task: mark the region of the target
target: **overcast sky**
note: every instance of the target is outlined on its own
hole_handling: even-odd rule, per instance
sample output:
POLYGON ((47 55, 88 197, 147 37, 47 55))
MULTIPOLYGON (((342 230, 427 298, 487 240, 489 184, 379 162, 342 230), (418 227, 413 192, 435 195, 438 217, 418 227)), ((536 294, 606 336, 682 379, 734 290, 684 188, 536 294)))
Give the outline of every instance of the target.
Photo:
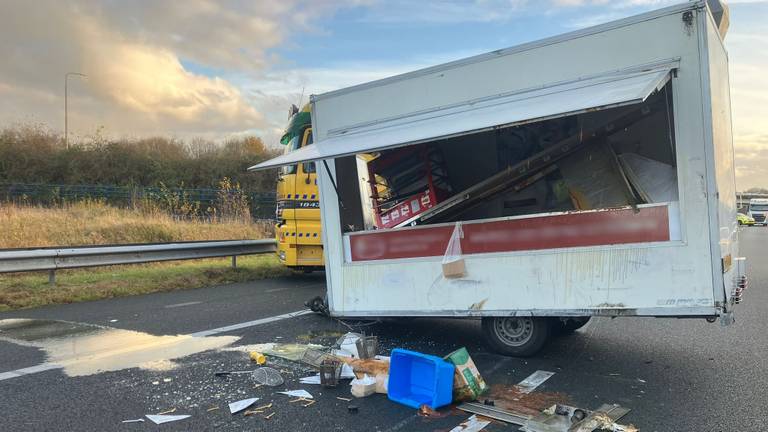
MULTIPOLYGON (((70 130, 83 137, 101 130, 109 136, 143 136, 156 134, 181 137, 202 136, 217 139, 235 134, 253 133, 274 144, 286 121, 288 105, 308 100, 308 94, 322 92, 582 28, 680 2, 675 0, 507 0, 443 1, 377 0, 315 1, 113 0, 1 0, 0 13, 0 128, 16 123, 41 123, 59 132, 63 129, 63 74, 69 71, 87 74, 87 79, 70 78, 70 130)), ((738 187, 768 186, 768 37, 768 1, 731 0, 731 27, 725 42, 730 54, 738 187)))

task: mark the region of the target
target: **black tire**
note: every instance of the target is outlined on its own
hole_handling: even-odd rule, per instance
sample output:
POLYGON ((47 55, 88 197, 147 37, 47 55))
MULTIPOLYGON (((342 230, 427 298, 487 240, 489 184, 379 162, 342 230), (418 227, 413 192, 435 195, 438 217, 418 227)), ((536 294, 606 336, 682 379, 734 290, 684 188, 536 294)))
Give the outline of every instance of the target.
POLYGON ((533 356, 542 349, 550 338, 551 330, 551 319, 539 317, 484 317, 482 321, 482 331, 489 346, 496 352, 503 355, 519 357, 526 357, 533 356))
POLYGON ((574 333, 575 331, 584 326, 588 323, 591 317, 587 316, 585 317, 570 317, 558 319, 556 324, 561 335, 569 335, 574 333))

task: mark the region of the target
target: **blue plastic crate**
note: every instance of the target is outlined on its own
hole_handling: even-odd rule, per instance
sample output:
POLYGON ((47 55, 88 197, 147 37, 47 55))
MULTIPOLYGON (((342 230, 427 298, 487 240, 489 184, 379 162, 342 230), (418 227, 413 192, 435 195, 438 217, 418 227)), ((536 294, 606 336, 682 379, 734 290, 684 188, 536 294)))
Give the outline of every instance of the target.
POLYGON ((390 366, 388 388, 388 399, 417 409, 422 405, 426 405, 433 409, 450 404, 452 400, 452 392, 454 373, 454 365, 438 357, 402 349, 393 349, 390 355, 390 366))

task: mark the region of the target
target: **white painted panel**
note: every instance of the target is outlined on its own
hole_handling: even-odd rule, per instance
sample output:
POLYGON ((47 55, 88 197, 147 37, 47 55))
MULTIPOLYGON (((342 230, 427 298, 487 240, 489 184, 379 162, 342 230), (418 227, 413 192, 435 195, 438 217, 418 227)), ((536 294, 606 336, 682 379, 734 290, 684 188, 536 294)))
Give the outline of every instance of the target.
POLYGON ((440 258, 413 259, 361 264, 344 263, 344 251, 337 198, 324 168, 319 171, 331 312, 338 316, 390 314, 411 315, 444 315, 471 313, 473 304, 477 313, 511 314, 517 311, 582 311, 586 309, 665 310, 670 314, 700 314, 702 309, 713 311, 712 262, 707 183, 711 174, 705 161, 712 156, 704 131, 702 62, 699 55, 700 3, 690 3, 695 18, 689 27, 682 19, 682 10, 606 30, 504 55, 483 57, 482 61, 465 63, 403 79, 392 80, 328 95, 315 101, 314 120, 316 141, 329 137, 329 131, 388 120, 551 83, 571 81, 629 67, 677 59, 680 65, 672 84, 679 195, 679 241, 653 245, 632 245, 479 255, 467 257, 468 278, 452 281, 441 280, 440 258))
MULTIPOLYGON (((469 59, 418 74, 410 78, 408 73, 400 79, 384 81, 316 97, 314 103, 316 118, 315 130, 319 141, 331 136, 334 131, 349 127, 456 105, 480 98, 491 97, 602 74, 646 64, 652 64, 677 58, 696 46, 687 44, 695 35, 682 20, 683 10, 669 15, 643 20, 607 31, 584 35, 524 50, 512 49, 488 54, 475 61, 469 59)), ((694 9, 698 3, 688 3, 689 8, 694 9)))
POLYGON ((726 263, 738 257, 738 231, 736 215, 737 210, 734 161, 734 152, 732 140, 730 91, 728 65, 728 58, 717 28, 710 15, 701 14, 706 27, 707 69, 709 84, 704 90, 708 91, 709 111, 706 118, 711 118, 712 162, 714 170, 712 178, 715 187, 711 194, 713 204, 711 212, 713 245, 713 270, 716 298, 730 299, 735 277, 734 266, 724 268, 721 259, 726 263))

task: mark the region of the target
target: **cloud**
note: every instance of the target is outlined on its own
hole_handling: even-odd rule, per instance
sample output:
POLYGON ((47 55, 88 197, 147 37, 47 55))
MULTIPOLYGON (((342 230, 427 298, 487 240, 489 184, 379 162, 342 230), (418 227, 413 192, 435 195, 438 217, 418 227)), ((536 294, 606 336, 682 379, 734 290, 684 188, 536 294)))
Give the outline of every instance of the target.
POLYGON ((61 125, 64 74, 70 70, 88 74, 86 81, 73 77, 70 81, 70 129, 84 134, 105 124, 108 133, 142 135, 169 132, 182 135, 205 132, 213 135, 267 126, 263 114, 255 108, 253 100, 232 83, 229 74, 234 72, 257 78, 274 60, 269 51, 285 41, 288 32, 310 31, 311 18, 332 12, 337 4, 327 1, 303 3, 297 0, 274 2, 251 2, 200 0, 173 1, 169 0, 121 2, 39 0, 34 2, 6 1, 0 20, 3 35, 0 39, 0 122, 39 121, 54 125, 61 125))

